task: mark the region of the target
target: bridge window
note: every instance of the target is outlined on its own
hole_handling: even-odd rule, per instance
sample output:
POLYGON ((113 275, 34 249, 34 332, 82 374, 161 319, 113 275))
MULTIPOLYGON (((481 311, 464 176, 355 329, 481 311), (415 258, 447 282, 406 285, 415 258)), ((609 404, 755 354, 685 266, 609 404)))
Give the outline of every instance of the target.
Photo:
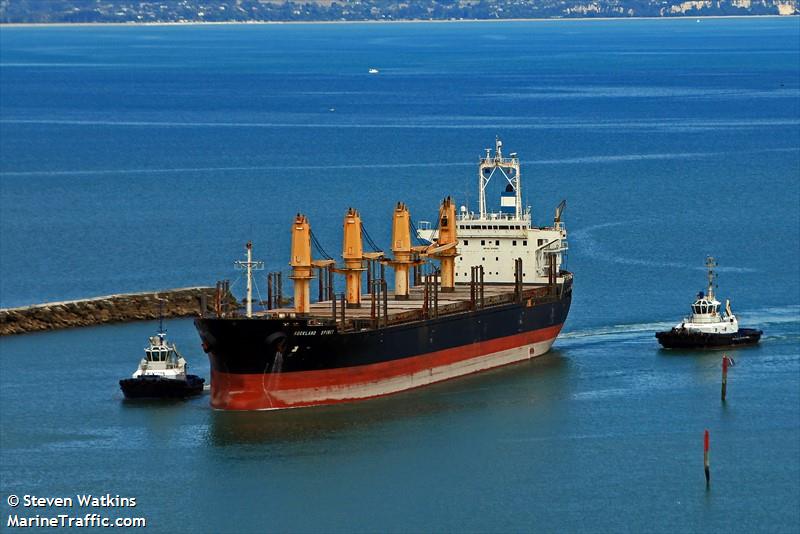
POLYGON ((512 246, 517 246, 517 241, 515 240, 512 241, 512 246))
POLYGON ((500 245, 500 241, 498 240, 496 240, 495 243, 496 246, 499 246, 500 245))
POLYGON ((485 246, 485 240, 481 240, 481 245, 484 246, 485 246))
POLYGON ((527 246, 527 240, 523 240, 523 246, 527 246))
POLYGON ((468 240, 464 240, 463 243, 464 246, 467 246, 469 242, 468 240))

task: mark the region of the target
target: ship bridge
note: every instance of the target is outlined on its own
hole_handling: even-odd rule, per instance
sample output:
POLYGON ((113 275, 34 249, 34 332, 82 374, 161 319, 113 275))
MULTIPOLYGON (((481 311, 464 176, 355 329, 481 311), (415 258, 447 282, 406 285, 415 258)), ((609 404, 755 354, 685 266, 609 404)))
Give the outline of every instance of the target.
MULTIPOLYGON (((513 259, 523 259, 523 282, 527 284, 548 283, 561 280, 562 267, 568 247, 566 230, 562 220, 565 201, 556 208, 553 227, 535 227, 532 222, 531 208, 523 206, 522 198, 520 161, 517 153, 510 153, 508 158, 503 156, 503 142, 497 137, 494 150, 487 148, 478 165, 478 213, 469 211, 467 206, 461 206, 457 218, 458 250, 455 278, 456 283, 469 283, 471 268, 483 265, 487 283, 514 283, 513 259), (504 186, 500 198, 500 211, 488 211, 486 189, 493 180, 499 180, 504 186)), ((418 224, 418 236, 430 242, 436 241, 439 232, 424 220, 418 224)))

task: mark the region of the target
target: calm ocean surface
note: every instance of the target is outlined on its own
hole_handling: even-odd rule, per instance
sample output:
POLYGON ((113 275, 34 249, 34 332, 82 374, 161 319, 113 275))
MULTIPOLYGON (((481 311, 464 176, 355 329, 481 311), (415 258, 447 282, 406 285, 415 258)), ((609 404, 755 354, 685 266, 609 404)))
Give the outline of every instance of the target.
MULTIPOLYGON (((71 496, 83 492, 137 497, 136 509, 93 510, 112 516, 143 516, 152 532, 367 531, 797 532, 800 524, 800 21, 785 19, 518 22, 450 24, 21 28, 0 29, 0 307, 238 279, 232 266, 249 238, 270 270, 287 269, 290 225, 295 212, 305 212, 328 253, 339 253, 342 216, 349 205, 358 207, 374 240, 387 247, 393 204, 405 200, 415 220, 432 219, 441 196, 476 205, 476 159, 498 136, 523 159, 523 192, 538 224, 548 223, 558 202, 565 197, 575 295, 568 323, 550 355, 526 363, 370 402, 278 413, 222 413, 209 410, 207 397, 176 404, 124 403, 116 381, 134 370, 155 323, 137 323, 1 338, 0 343, 0 518, 6 527, 8 495, 71 496), (734 351, 726 405, 719 404, 721 352, 661 352, 652 333, 679 320, 704 282, 703 260, 708 253, 719 258, 719 296, 729 297, 743 324, 766 331, 760 347, 734 351), (711 430, 712 490, 704 489, 702 430, 711 430)), ((208 366, 190 320, 174 320, 167 329, 197 373, 208 377, 208 366)), ((19 516, 56 515, 64 509, 19 509, 19 516)))

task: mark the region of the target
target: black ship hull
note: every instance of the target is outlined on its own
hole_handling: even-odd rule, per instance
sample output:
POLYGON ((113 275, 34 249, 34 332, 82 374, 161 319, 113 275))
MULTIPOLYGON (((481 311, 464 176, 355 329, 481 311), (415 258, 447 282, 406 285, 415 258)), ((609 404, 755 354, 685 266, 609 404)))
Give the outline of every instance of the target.
POLYGON ((561 287, 558 295, 538 302, 532 299, 379 328, 339 332, 336 325, 308 318, 197 318, 195 323, 211 363, 211 406, 218 409, 239 410, 263 410, 336 403, 381 396, 528 359, 547 352, 564 324, 571 304, 571 279, 561 287))
POLYGON ((671 331, 656 332, 656 337, 661 345, 665 348, 692 349, 723 348, 738 346, 752 345, 758 343, 763 332, 761 330, 745 328, 740 329, 735 333, 730 334, 708 333, 702 333, 690 332, 684 329, 673 328, 671 331))
POLYGON ((159 376, 149 376, 145 375, 136 378, 120 379, 120 386, 126 398, 185 398, 201 394, 204 386, 205 379, 194 375, 187 375, 185 380, 164 378, 159 376))

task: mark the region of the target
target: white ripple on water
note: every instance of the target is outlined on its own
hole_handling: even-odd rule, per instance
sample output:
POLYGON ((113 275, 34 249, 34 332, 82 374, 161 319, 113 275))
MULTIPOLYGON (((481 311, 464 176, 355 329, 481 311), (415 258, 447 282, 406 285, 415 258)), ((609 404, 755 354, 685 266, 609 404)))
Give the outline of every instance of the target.
POLYGON ((713 99, 795 98, 800 94, 796 88, 775 87, 774 89, 760 89, 744 90, 732 88, 713 88, 670 86, 603 86, 598 85, 587 87, 563 86, 546 86, 525 88, 512 92, 502 92, 484 93, 473 95, 474 97, 501 100, 535 100, 609 98, 670 98, 693 99, 713 99))
POLYGON ((601 399, 612 397, 628 396, 639 393, 673 389, 686 383, 691 379, 683 374, 668 374, 639 370, 621 377, 623 384, 615 387, 604 387, 576 392, 569 396, 574 400, 581 401, 601 399))
POLYGON ((677 321, 638 323, 601 326, 587 329, 573 331, 561 334, 558 338, 557 342, 559 348, 568 348, 572 346, 599 343, 612 342, 619 342, 625 340, 633 340, 652 336, 655 331, 668 329, 675 325, 677 321))
POLYGON ((83 175, 138 174, 151 174, 201 172, 228 172, 251 171, 286 170, 309 170, 378 169, 401 168, 471 166, 471 162, 438 162, 436 163, 411 163, 328 165, 280 165, 258 166, 208 167, 175 168, 111 169, 79 170, 49 171, 18 171, 0 172, 0 176, 14 177, 35 176, 60 176, 83 175))
POLYGON ((632 388, 608 388, 606 389, 602 389, 586 391, 572 394, 571 397, 574 400, 589 400, 619 396, 624 396, 630 394, 632 388))
POLYGON ((30 67, 61 68, 67 68, 84 67, 89 68, 104 67, 122 67, 126 68, 133 67, 142 67, 142 65, 131 63, 95 63, 73 62, 0 62, 0 68, 17 67, 22 67, 26 68, 30 67))
POLYGON ((735 314, 743 322, 760 325, 798 323, 800 324, 800 305, 790 305, 781 307, 769 307, 735 314))
MULTIPOLYGON (((467 167, 474 164, 470 162, 436 162, 434 163, 396 163, 378 164, 292 165, 246 166, 163 168, 107 169, 25 171, 2 171, 0 175, 10 177, 92 175, 179 173, 192 172, 228 172, 282 170, 318 170, 363 169, 416 168, 451 167, 467 167)), ((612 163, 630 161, 685 159, 725 156, 733 154, 733 152, 680 152, 676 153, 645 153, 586 156, 582 157, 540 160, 524 160, 525 165, 560 165, 612 163)), ((800 152, 800 148, 774 148, 748 151, 739 151, 735 154, 751 153, 788 152, 800 152)), ((578 240, 586 237, 582 233, 621 223, 610 223, 587 227, 572 234, 578 240)), ((721 267, 719 271, 742 272, 731 268, 721 267)), ((642 262, 646 260, 630 260, 642 262)))
POLYGON ((513 123, 508 121, 493 123, 471 120, 467 122, 443 122, 440 118, 428 120, 408 118, 395 121, 381 122, 223 122, 197 121, 95 120, 73 119, 1 119, 0 124, 22 124, 129 127, 190 128, 267 128, 397 129, 441 129, 464 130, 484 129, 513 130, 543 130, 558 129, 679 132, 694 132, 767 128, 800 125, 800 120, 790 119, 703 120, 686 118, 662 120, 597 121, 542 121, 538 118, 531 118, 537 122, 523 123, 517 117, 513 123))
MULTIPOLYGON (((626 257, 618 254, 609 252, 604 249, 594 234, 601 230, 612 227, 623 225, 628 225, 632 222, 647 222, 639 220, 640 221, 621 221, 598 224, 586 227, 571 233, 571 240, 576 243, 584 254, 592 258, 619 264, 664 268, 673 268, 705 271, 706 267, 681 262, 652 260, 648 259, 626 257)), ((716 268, 718 272, 741 273, 749 273, 756 272, 754 268, 731 266, 721 266, 716 268)))
POLYGON ((728 152, 680 152, 676 153, 653 153, 612 155, 604 156, 586 156, 580 157, 559 159, 526 161, 525 163, 529 163, 540 165, 577 164, 600 163, 608 163, 632 161, 659 160, 686 159, 693 159, 707 157, 713 157, 731 154, 728 152))
MULTIPOLYGON (((662 321, 601 326, 563 333, 558 337, 557 344, 558 348, 567 348, 575 346, 599 343, 613 342, 617 343, 628 340, 634 340, 652 337, 656 331, 672 328, 678 321, 662 321)), ((767 307, 735 313, 742 323, 754 325, 760 328, 766 325, 789 324, 800 324, 800 305, 790 305, 781 307, 767 307)))

